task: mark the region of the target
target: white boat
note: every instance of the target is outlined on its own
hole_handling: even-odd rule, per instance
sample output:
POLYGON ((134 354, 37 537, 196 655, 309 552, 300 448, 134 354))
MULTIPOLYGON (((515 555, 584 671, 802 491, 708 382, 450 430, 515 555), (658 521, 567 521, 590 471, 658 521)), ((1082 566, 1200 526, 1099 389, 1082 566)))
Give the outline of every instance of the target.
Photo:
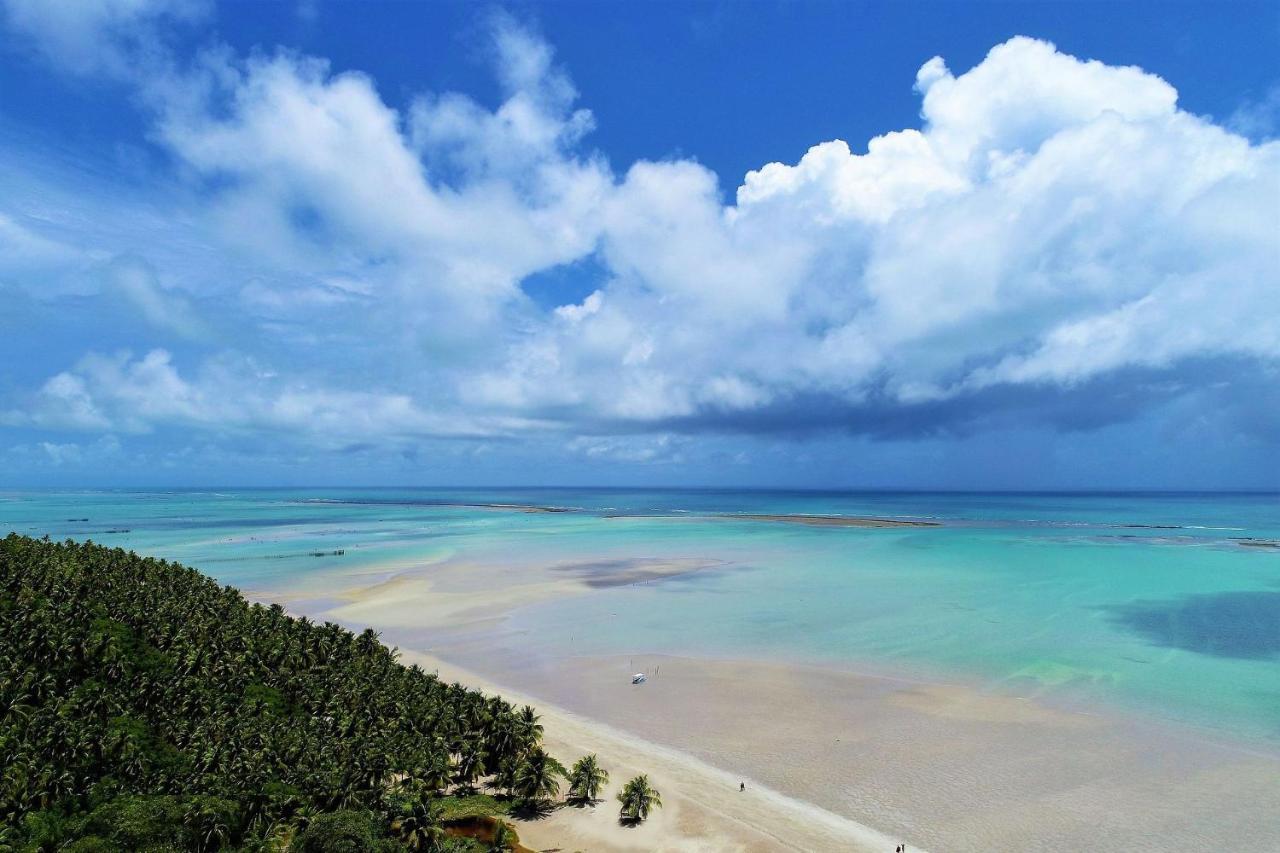
POLYGON ((642 673, 637 673, 632 676, 631 684, 638 684, 643 683, 647 681, 647 676, 642 673))

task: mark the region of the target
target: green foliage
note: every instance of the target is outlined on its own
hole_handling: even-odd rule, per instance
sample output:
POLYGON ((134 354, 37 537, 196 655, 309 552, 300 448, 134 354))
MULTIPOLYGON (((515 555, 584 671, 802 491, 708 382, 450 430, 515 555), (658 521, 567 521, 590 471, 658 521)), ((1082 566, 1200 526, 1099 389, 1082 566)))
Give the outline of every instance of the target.
POLYGON ((466 796, 454 796, 441 798, 438 802, 440 819, 446 822, 464 820, 471 818, 502 815, 509 811, 510 805, 508 801, 501 801, 487 794, 474 794, 466 796))
POLYGON ((376 853, 380 848, 380 829, 378 820, 373 813, 361 810, 340 810, 321 815, 310 821, 306 828, 293 843, 290 853, 376 853))
POLYGON ((599 766, 597 757, 593 753, 579 759, 574 765, 568 775, 570 798, 581 802, 590 803, 594 802, 603 788, 608 782, 609 773, 599 766))
POLYGON ((515 795, 525 802, 536 803, 558 797, 560 790, 560 780, 568 775, 562 764, 539 747, 535 747, 529 751, 517 765, 513 779, 512 789, 515 795))
POLYGON ((446 839, 446 833, 440 821, 438 807, 426 795, 416 797, 397 798, 388 811, 389 825, 394 836, 411 851, 436 851, 442 848, 446 839))
POLYGON ((651 810, 663 806, 659 792, 651 786, 646 775, 639 775, 628 781, 616 798, 620 804, 620 820, 629 823, 639 823, 647 818, 651 810))
POLYGON ((518 842, 518 838, 505 822, 497 820, 488 848, 489 853, 503 853, 513 848, 518 842))
POLYGON ((83 830, 86 835, 101 837, 129 850, 176 848, 185 846, 184 819, 188 804, 180 797, 169 795, 126 795, 114 799, 96 808, 89 814, 83 830))
POLYGON ((65 845, 68 839, 74 838, 83 824, 83 819, 72 819, 59 810, 44 809, 27 813, 23 818, 20 827, 8 827, 10 840, 18 834, 15 830, 20 829, 30 848, 38 850, 58 849, 65 845))
POLYGON ((118 845, 106 839, 96 836, 84 836, 59 849, 64 853, 126 853, 126 851, 118 845))
POLYGON ((277 605, 255 605, 190 568, 88 543, 58 543, 12 535, 0 541, 0 843, 21 849, 56 850, 76 841, 80 850, 276 850, 284 841, 323 837, 364 844, 358 813, 377 815, 369 830, 375 846, 401 849, 397 836, 418 845, 448 846, 433 829, 440 817, 434 803, 454 784, 519 788, 536 798, 558 789, 563 768, 539 748, 542 730, 535 713, 402 665, 372 630, 356 635, 334 624, 291 618, 277 605))

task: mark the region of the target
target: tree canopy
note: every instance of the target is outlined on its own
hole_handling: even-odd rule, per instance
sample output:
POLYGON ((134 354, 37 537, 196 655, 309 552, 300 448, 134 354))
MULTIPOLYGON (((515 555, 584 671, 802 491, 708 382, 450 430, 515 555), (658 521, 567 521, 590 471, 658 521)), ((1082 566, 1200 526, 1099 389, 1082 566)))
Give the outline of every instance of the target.
POLYGON ((625 823, 640 823, 647 818, 651 810, 662 806, 660 793, 650 785, 647 775, 642 774, 629 780, 617 796, 620 807, 619 819, 625 823))
POLYGON ((0 848, 51 850, 73 843, 81 851, 280 849, 284 838, 304 850, 443 849, 456 842, 440 834, 434 803, 455 782, 468 787, 494 774, 521 784, 521 794, 552 795, 564 770, 540 749, 541 728, 532 709, 518 711, 502 699, 442 681, 417 666, 403 666, 372 630, 357 635, 335 624, 290 617, 279 605, 257 605, 191 568, 89 543, 58 543, 11 534, 0 543, 0 848))

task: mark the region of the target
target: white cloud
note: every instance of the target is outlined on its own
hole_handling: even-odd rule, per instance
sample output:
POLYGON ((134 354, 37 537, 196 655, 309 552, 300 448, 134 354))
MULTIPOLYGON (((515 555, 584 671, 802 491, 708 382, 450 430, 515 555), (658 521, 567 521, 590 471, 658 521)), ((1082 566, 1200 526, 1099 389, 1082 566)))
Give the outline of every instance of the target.
POLYGON ((151 324, 189 338, 199 339, 209 336, 209 331, 186 296, 180 293, 164 289, 156 279, 155 272, 150 265, 135 258, 126 256, 115 260, 108 268, 108 274, 112 288, 126 300, 151 324))
POLYGON ((12 426, 30 426, 58 429, 87 430, 106 430, 111 428, 111 422, 97 407, 87 388, 83 377, 63 371, 46 381, 35 396, 39 402, 20 409, 0 413, 0 423, 12 426))
MULTIPOLYGON (((1172 85, 1139 69, 1079 60, 1031 38, 1013 38, 959 76, 936 57, 919 69, 922 127, 888 132, 859 146, 837 139, 816 144, 795 164, 770 163, 748 173, 724 205, 716 174, 693 160, 634 163, 620 176, 585 145, 594 120, 547 44, 500 17, 490 33, 502 96, 492 109, 461 93, 426 93, 401 110, 385 102, 372 78, 288 52, 240 57, 216 45, 191 62, 152 62, 134 81, 155 122, 155 137, 178 162, 184 241, 151 240, 226 261, 222 283, 189 271, 197 267, 102 231, 91 259, 65 253, 67 227, 0 211, 0 243, 17 248, 10 263, 18 277, 136 258, 114 286, 152 326, 187 338, 194 353, 82 358, 3 416, 12 424, 134 431, 179 423, 208 430, 297 432, 314 442, 393 436, 505 434, 557 425, 570 432, 668 432, 672 421, 723 428, 794 429, 816 419, 877 433, 888 410, 934 405, 943 420, 964 400, 999 389, 1068 390, 1134 369, 1170 372, 1219 359, 1280 361, 1280 222, 1280 143, 1257 144, 1179 108, 1172 85), (519 288, 528 276, 590 257, 601 271, 580 302, 538 310, 519 288), (213 327, 244 332, 213 341, 213 327)), ((72 27, 139 31, 172 9, 121 3, 72 27)), ((34 6, 9 0, 10 21, 74 65, 76 54, 34 6)), ((571 447, 576 453, 648 452, 631 439, 590 438, 571 447)))
POLYGON ((517 283, 529 273, 575 259, 591 249, 598 231, 592 220, 610 181, 601 161, 575 158, 566 151, 589 124, 589 113, 570 110, 574 92, 550 64, 546 46, 498 30, 499 58, 510 88, 508 99, 492 113, 459 94, 419 99, 407 117, 383 103, 372 80, 358 73, 331 74, 325 61, 286 54, 243 61, 218 53, 208 55, 197 74, 164 81, 151 92, 161 112, 159 135, 178 157, 200 174, 232 185, 217 194, 225 236, 292 264, 321 262, 379 268, 378 276, 403 299, 417 300, 425 311, 459 315, 467 322, 482 323, 518 292, 517 283))
POLYGON ((1274 140, 1280 130, 1280 84, 1273 84, 1264 94, 1259 97, 1246 100, 1237 107, 1228 118, 1226 126, 1234 132, 1254 140, 1274 140))
POLYGON ((40 442, 39 446, 52 464, 59 465, 66 463, 74 464, 80 462, 82 455, 79 445, 72 443, 62 443, 40 442))
MULTIPOLYGON (((716 418, 716 411, 760 409, 815 395, 832 397, 855 411, 874 395, 878 407, 953 398, 997 385, 1068 386, 1129 368, 1173 369, 1190 359, 1280 359, 1280 327, 1264 318, 1280 316, 1280 235, 1275 199, 1280 196, 1280 145, 1257 145, 1176 108, 1176 93, 1166 82, 1139 70, 1077 60, 1042 42, 1020 37, 994 49, 981 64, 957 78, 937 58, 925 64, 917 80, 926 125, 872 139, 862 155, 840 140, 817 145, 794 166, 773 163, 748 174, 732 207, 718 205, 713 174, 690 162, 636 164, 606 207, 602 245, 612 273, 595 312, 573 312, 574 324, 550 322, 514 350, 510 364, 489 378, 516 407, 575 407, 577 417, 629 421, 716 418)), ((780 425, 803 426, 804 408, 780 425)))
POLYGON ((0 413, 0 421, 9 425, 85 431, 147 432, 158 426, 178 426, 222 432, 260 431, 296 435, 311 443, 332 447, 356 440, 393 440, 429 437, 490 437, 538 428, 534 421, 507 417, 475 417, 430 413, 405 394, 367 390, 358 391, 311 386, 265 371, 250 362, 226 358, 204 361, 194 379, 182 376, 168 351, 154 350, 137 359, 128 353, 86 355, 73 369, 55 375, 19 409, 0 413))
MULTIPOLYGON (((568 178, 565 167, 571 167, 569 152, 595 125, 591 111, 574 107, 578 94, 568 76, 554 65, 551 47, 502 15, 493 22, 492 43, 495 62, 506 100, 492 113, 463 93, 418 97, 410 111, 408 124, 413 146, 439 168, 459 172, 462 178, 473 180, 502 178, 535 193, 553 193, 557 183, 568 178)), ((603 168, 588 163, 588 169, 603 168)))
POLYGON ((82 254, 72 247, 40 234, 9 216, 0 213, 0 274, 7 278, 18 278, 33 274, 40 275, 75 267, 83 262, 82 254))
POLYGON ((1156 120, 1173 114, 1178 94, 1165 81, 1136 67, 1111 67, 1095 60, 1083 61, 1059 52, 1048 42, 1018 36, 992 49, 983 62, 957 79, 937 56, 922 67, 915 85, 923 96, 922 112, 931 144, 951 162, 981 171, 990 152, 1021 150, 1030 153, 1064 129, 1084 126, 1110 113, 1132 122, 1156 120))
POLYGON ((189 22, 202 18, 207 12, 208 0, 4 0, 3 9, 8 26, 32 40, 31 44, 59 65, 81 74, 97 73, 124 74, 142 56, 154 56, 160 31, 156 24, 164 20, 189 22))
POLYGON ((684 440, 671 434, 661 434, 652 436, 623 436, 617 437, 579 436, 569 441, 567 448, 571 453, 593 461, 645 464, 680 464, 685 458, 683 450, 684 440))

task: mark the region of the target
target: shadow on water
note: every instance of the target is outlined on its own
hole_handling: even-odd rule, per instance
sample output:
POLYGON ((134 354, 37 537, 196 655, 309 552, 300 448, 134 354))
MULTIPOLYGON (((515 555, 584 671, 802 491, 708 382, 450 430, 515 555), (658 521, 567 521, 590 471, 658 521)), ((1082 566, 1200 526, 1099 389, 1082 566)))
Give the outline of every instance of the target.
POLYGON ((1136 601, 1130 604, 1107 608, 1115 622, 1142 635, 1149 641, 1160 645, 1219 657, 1258 660, 1280 657, 1280 591, 1234 591, 1212 594, 1201 594, 1163 601, 1136 601))

